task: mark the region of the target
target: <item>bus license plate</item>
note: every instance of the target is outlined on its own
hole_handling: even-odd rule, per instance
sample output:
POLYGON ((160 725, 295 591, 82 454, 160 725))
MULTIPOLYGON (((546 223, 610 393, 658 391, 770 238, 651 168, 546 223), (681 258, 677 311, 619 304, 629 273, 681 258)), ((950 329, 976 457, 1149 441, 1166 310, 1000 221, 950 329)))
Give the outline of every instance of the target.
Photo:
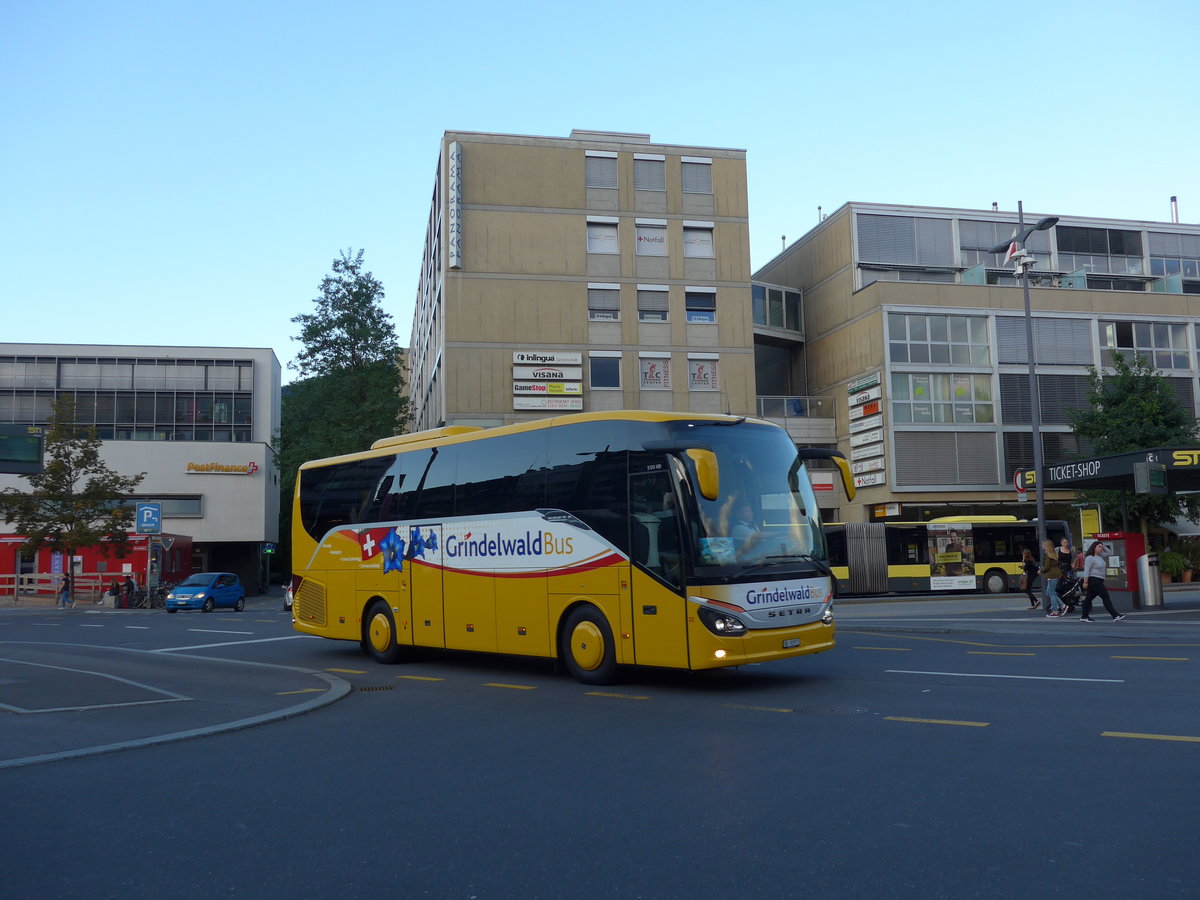
POLYGON ((801 645, 801 639, 797 638, 792 639, 788 639, 783 641, 782 645, 784 649, 788 649, 798 647, 801 645))

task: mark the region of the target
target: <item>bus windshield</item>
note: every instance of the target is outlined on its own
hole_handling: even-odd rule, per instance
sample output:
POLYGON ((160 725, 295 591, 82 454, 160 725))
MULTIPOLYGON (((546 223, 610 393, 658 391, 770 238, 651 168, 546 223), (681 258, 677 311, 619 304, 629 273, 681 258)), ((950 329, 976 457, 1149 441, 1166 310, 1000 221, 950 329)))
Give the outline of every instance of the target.
MULTIPOLYGON (((699 566, 789 565, 807 556, 825 562, 827 555, 818 506, 806 466, 786 433, 777 427, 743 422, 738 424, 696 423, 678 429, 677 435, 709 444, 718 459, 720 489, 717 499, 709 501, 695 493, 697 508, 692 531, 693 557, 699 566)), ((695 467, 689 466, 695 484, 695 467)))

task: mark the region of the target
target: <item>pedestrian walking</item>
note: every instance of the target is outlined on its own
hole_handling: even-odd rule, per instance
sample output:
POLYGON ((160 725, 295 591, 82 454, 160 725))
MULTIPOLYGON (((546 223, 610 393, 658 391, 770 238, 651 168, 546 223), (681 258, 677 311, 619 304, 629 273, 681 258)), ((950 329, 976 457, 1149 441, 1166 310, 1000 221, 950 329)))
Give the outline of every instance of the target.
POLYGON ((123 581, 122 608, 131 608, 134 593, 136 590, 136 584, 128 574, 123 581))
POLYGON ((1022 589, 1028 597, 1030 602, 1029 610, 1037 609, 1041 605, 1033 592, 1033 587, 1036 581, 1039 567, 1030 550, 1026 547, 1022 552, 1022 557, 1020 563, 1023 573, 1021 584, 1022 589))
POLYGON ((72 584, 71 583, 71 578, 69 574, 65 574, 60 585, 59 600, 59 605, 64 609, 73 608, 74 604, 71 595, 72 584))
POLYGON ((1085 555, 1083 573, 1086 580, 1086 591, 1082 604, 1081 621, 1094 622, 1090 615, 1093 599, 1098 595, 1115 623, 1125 618, 1125 614, 1119 614, 1114 607, 1104 582, 1107 565, 1107 554, 1105 545, 1100 541, 1095 541, 1085 555))
POLYGON ((1047 617, 1058 617, 1061 613, 1063 606, 1056 589, 1059 580, 1063 575, 1059 559, 1058 551, 1053 542, 1047 538, 1043 544, 1044 553, 1040 573, 1044 576, 1043 599, 1043 610, 1047 617))

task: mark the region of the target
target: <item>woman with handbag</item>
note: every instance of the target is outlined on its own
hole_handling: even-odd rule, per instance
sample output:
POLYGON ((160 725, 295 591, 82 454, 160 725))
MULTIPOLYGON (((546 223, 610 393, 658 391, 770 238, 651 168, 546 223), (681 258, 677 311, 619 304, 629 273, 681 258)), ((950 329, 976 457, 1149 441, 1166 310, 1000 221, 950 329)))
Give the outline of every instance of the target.
POLYGON ((1021 588, 1029 598, 1030 603, 1029 610, 1039 609, 1040 603, 1032 591, 1039 569, 1038 563, 1028 548, 1022 550, 1022 557, 1020 563, 1023 573, 1021 581, 1021 588))

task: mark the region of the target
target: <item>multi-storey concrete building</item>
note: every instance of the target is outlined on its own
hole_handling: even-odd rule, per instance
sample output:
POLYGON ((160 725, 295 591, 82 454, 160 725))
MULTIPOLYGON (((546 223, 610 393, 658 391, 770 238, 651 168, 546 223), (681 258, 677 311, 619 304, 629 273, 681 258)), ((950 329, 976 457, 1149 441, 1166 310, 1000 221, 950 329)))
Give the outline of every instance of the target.
MULTIPOLYGON (((1023 292, 1001 255, 986 252, 1012 235, 1018 219, 1014 212, 847 203, 754 274, 756 298, 787 289, 802 293, 797 341, 773 362, 773 377, 786 379, 795 392, 829 398, 837 444, 853 462, 861 489, 854 505, 841 512, 847 521, 1006 512, 1032 516, 1011 487, 1014 471, 1032 466, 1033 453, 1023 292)), ((1087 403, 1088 366, 1103 368, 1117 351, 1142 353, 1164 373, 1187 408, 1195 412, 1200 361, 1200 225, 1088 218, 1063 215, 1052 230, 1035 232, 1027 245, 1037 258, 1031 293, 1044 460, 1048 466, 1089 452, 1070 430, 1069 413, 1087 403)), ((1068 516, 1071 494, 1050 492, 1048 515, 1068 516)), ((1044 214, 1026 214, 1027 225, 1044 214)))
POLYGON ((442 138, 409 352, 408 382, 414 431, 446 424, 498 425, 570 410, 644 409, 754 414, 754 331, 751 319, 745 151, 657 144, 648 135, 574 131, 568 139, 448 131, 442 138))
MULTIPOLYGON (((55 399, 64 393, 74 398, 78 423, 94 426, 103 442, 101 456, 108 465, 123 476, 147 473, 130 502, 160 504, 163 532, 192 537, 192 569, 233 571, 252 592, 260 580, 264 543, 278 541, 279 479, 270 443, 279 426, 281 369, 271 349, 194 347, 20 344, 0 344, 0 423, 39 425, 48 422, 55 399)), ((0 487, 28 488, 28 483, 18 476, 0 475, 0 487)), ((34 574, 30 568, 4 575, 34 574)))

